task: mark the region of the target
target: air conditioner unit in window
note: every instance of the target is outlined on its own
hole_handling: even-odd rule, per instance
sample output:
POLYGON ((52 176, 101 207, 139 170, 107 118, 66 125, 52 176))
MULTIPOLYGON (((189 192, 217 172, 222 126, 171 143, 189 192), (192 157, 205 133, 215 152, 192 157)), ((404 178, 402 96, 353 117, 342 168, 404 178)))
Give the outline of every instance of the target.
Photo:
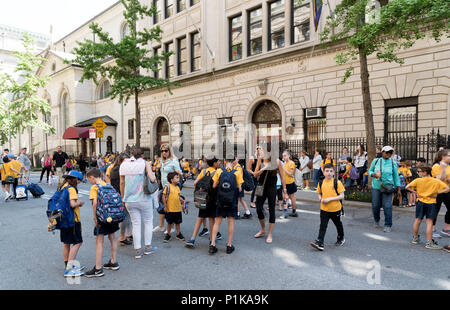
POLYGON ((324 116, 323 109, 324 108, 310 108, 306 109, 306 118, 317 118, 322 117, 324 116))
POLYGON ((222 119, 218 119, 219 123, 219 126, 227 126, 227 127, 232 125, 232 119, 230 118, 224 118, 222 119))

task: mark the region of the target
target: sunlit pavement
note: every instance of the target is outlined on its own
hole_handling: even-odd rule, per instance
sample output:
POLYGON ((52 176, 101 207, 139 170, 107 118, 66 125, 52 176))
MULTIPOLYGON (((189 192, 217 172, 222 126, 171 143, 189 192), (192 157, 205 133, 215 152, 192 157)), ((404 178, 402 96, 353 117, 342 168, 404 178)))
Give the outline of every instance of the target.
MULTIPOLYGON (((136 261, 132 246, 118 248, 119 271, 105 270, 105 277, 99 278, 64 279, 63 274, 63 263, 59 231, 55 234, 47 232, 47 219, 45 213, 48 200, 56 187, 42 186, 46 193, 40 200, 30 197, 28 201, 0 203, 0 272, 1 276, 0 289, 207 289, 368 289, 450 289, 450 254, 440 250, 427 250, 423 245, 411 245, 414 213, 394 212, 392 233, 387 233, 372 227, 371 209, 346 207, 346 215, 343 219, 346 242, 343 247, 335 247, 336 229, 330 220, 325 242, 325 252, 319 252, 308 244, 317 237, 319 225, 319 204, 298 204, 298 218, 279 219, 280 214, 278 210, 272 244, 267 244, 264 238, 256 239, 252 236, 260 229, 255 209, 251 209, 253 219, 236 221, 234 241, 235 251, 232 255, 225 254, 226 234, 226 222, 223 222, 220 230, 225 239, 217 242, 219 252, 212 256, 208 255, 208 237, 198 237, 195 249, 189 249, 173 237, 169 243, 162 243, 163 233, 153 233, 153 245, 158 247, 157 252, 136 261)), ((93 233, 92 209, 88 200, 89 184, 82 184, 79 188, 80 199, 86 203, 81 210, 84 243, 81 247, 77 259, 90 270, 95 262, 95 240, 93 233)), ((191 202, 188 215, 183 215, 181 230, 186 239, 190 238, 198 212, 191 202)), ((104 263, 109 260, 109 243, 105 238, 104 263)), ((183 194, 192 202, 192 189, 184 189, 183 194)), ((437 239, 441 246, 450 243, 450 238, 437 239)), ((443 216, 438 218, 438 228, 442 230, 443 216)), ((423 223, 420 234, 425 241, 425 227, 423 223)), ((159 223, 159 216, 154 212, 154 224, 159 223)), ((31 180, 36 183, 38 177, 34 173, 31 180)))

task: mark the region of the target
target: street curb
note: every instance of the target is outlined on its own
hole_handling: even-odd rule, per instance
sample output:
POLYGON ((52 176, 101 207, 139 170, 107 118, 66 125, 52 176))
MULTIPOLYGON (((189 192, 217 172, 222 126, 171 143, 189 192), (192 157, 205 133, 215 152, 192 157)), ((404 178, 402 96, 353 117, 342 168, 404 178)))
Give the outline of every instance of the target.
MULTIPOLYGON (((346 207, 352 207, 359 208, 372 209, 372 207, 371 203, 358 202, 354 201, 344 201, 343 206, 346 207)), ((415 214, 415 208, 406 209, 395 207, 393 207, 393 211, 400 212, 408 213, 412 213, 415 214)), ((300 198, 297 197, 297 202, 319 203, 319 201, 310 199, 300 198)), ((184 188, 187 188, 194 189, 194 187, 189 185, 185 185, 184 188)), ((251 195, 252 194, 248 192, 244 193, 247 195, 251 195)), ((444 216, 444 214, 439 214, 439 216, 444 216)))

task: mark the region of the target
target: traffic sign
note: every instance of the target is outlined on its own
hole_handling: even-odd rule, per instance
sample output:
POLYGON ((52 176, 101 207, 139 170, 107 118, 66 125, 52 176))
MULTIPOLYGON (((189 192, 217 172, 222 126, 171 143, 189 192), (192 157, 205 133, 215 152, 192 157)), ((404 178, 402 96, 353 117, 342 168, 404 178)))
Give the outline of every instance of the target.
POLYGON ((97 133, 97 138, 102 138, 103 136, 103 130, 108 126, 100 119, 102 118, 98 118, 93 124, 93 125, 96 129, 97 133))
POLYGON ((102 138, 103 136, 103 130, 99 131, 97 131, 97 138, 102 138))
POLYGON ((96 129, 89 129, 89 138, 92 139, 96 139, 96 133, 97 133, 96 129))

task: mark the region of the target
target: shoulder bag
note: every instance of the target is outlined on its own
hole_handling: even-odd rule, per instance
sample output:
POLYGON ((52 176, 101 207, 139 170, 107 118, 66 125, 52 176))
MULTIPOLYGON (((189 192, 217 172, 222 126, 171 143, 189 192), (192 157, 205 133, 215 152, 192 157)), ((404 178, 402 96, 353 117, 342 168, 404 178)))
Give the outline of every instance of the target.
MULTIPOLYGON (((386 184, 385 186, 381 180, 381 176, 380 178, 380 184, 381 182, 380 188, 380 192, 383 193, 389 194, 394 193, 394 185, 390 184, 386 184)), ((378 160, 381 160, 380 167, 380 174, 382 174, 382 167, 383 163, 381 159, 378 160)), ((393 175, 395 173, 394 169, 394 165, 392 160, 391 158, 392 167, 393 171, 393 175)), ((377 162, 378 164, 378 161, 377 162)))

